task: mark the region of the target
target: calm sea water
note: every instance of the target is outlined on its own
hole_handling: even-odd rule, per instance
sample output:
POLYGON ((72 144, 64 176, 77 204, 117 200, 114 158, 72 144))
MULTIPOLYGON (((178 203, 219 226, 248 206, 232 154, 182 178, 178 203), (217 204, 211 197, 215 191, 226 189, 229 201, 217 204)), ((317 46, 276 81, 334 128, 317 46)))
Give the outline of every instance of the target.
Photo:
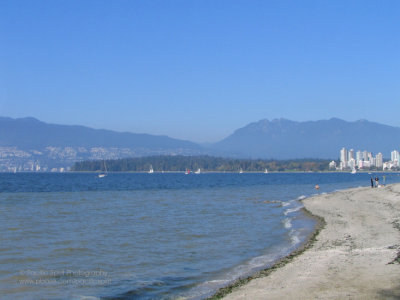
MULTIPOLYGON (((313 230, 315 222, 302 214, 300 199, 318 193, 326 193, 345 188, 370 185, 370 174, 318 173, 284 174, 157 174, 109 174, 103 179, 92 173, 68 173, 60 174, 38 173, 17 173, 13 174, 0 174, 0 295, 9 299, 172 299, 180 298, 202 299, 239 277, 248 275, 271 264, 276 260, 294 250, 313 230), (316 184, 320 185, 320 190, 313 189, 316 184)), ((400 182, 399 174, 386 174, 386 183, 400 182)))

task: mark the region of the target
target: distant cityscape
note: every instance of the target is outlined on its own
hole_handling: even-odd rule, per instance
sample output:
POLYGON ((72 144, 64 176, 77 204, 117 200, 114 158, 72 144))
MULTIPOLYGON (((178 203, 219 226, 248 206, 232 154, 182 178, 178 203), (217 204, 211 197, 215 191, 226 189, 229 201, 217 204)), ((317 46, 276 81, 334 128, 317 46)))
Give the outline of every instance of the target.
POLYGON ((393 150, 391 153, 391 160, 384 162, 383 158, 383 154, 379 152, 379 153, 374 156, 373 153, 366 150, 362 151, 358 150, 356 153, 354 149, 347 150, 344 146, 340 151, 340 161, 339 165, 333 160, 329 165, 329 169, 334 169, 343 171, 347 169, 354 170, 358 169, 359 170, 375 168, 375 169, 390 170, 396 170, 400 167, 399 152, 398 150, 393 150))
POLYGON ((175 155, 186 154, 184 150, 175 152, 166 150, 151 151, 145 148, 141 149, 139 148, 133 149, 129 148, 107 147, 56 147, 50 146, 43 149, 37 149, 23 150, 16 147, 3 147, 0 147, 0 172, 60 172, 69 171, 72 165, 77 161, 111 159, 115 159, 153 155, 175 155))
POLYGON ((77 160, 86 158, 99 159, 106 153, 105 149, 99 148, 87 149, 83 147, 76 148, 70 147, 47 147, 44 149, 21 150, 16 147, 0 147, 0 171, 7 172, 60 172, 67 171, 72 163, 77 160))
MULTIPOLYGON (((0 172, 60 172, 69 171, 74 163, 81 161, 140 157, 156 155, 188 155, 183 152, 157 151, 150 151, 147 149, 140 149, 97 147, 47 147, 44 149, 21 150, 16 147, 0 147, 0 172)), ((369 170, 400 170, 400 152, 396 150, 391 151, 390 160, 384 161, 383 154, 379 152, 375 155, 371 152, 366 150, 362 151, 349 150, 344 147, 340 150, 340 161, 331 161, 329 164, 329 170, 342 171, 369 170)), ((328 170, 328 165, 325 169, 328 170)))

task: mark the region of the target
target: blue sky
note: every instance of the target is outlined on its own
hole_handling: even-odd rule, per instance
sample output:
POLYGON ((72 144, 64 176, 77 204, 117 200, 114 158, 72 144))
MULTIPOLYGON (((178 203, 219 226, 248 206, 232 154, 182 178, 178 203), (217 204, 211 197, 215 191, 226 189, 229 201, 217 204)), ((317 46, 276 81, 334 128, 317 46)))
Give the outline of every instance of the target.
POLYGON ((223 138, 244 125, 262 119, 286 118, 298 121, 315 120, 337 117, 350 121, 364 119, 400 127, 400 24, 399 19, 400 1, 234 1, 191 1, 187 0, 139 1, 70 1, 35 1, 1 0, 0 5, 0 116, 16 117, 32 116, 49 123, 74 124, 124 131, 166 135, 198 142, 212 142, 223 138))

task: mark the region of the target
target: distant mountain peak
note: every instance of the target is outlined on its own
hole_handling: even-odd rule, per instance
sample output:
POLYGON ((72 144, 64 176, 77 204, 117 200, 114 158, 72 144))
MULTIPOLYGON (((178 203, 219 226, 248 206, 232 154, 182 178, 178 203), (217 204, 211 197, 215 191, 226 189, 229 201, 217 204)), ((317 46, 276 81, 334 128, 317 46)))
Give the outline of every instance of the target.
POLYGON ((29 122, 43 123, 45 123, 33 117, 22 117, 24 118, 19 118, 15 119, 16 121, 29 122))
POLYGON ((296 122, 285 118, 280 117, 282 118, 276 118, 271 121, 271 122, 275 123, 290 122, 296 122))
POLYGON ((386 156, 394 149, 398 149, 400 145, 400 128, 372 122, 365 120, 360 120, 353 122, 346 121, 338 118, 332 118, 328 120, 322 120, 301 122, 293 121, 283 118, 278 118, 271 121, 264 119, 247 125, 237 130, 231 135, 214 145, 214 150, 234 152, 238 156, 258 158, 271 158, 282 159, 305 158, 325 158, 334 159, 338 157, 339 150, 343 147, 347 147, 355 149, 362 149, 374 152, 387 152, 386 156))

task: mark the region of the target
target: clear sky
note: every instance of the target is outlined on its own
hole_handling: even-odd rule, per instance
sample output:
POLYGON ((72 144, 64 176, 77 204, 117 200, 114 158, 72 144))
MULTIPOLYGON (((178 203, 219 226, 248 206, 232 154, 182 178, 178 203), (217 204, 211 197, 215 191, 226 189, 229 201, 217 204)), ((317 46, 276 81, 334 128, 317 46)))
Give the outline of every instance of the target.
POLYGON ((0 115, 11 117, 31 116, 50 123, 86 125, 92 127, 134 132, 166 135, 198 142, 212 142, 223 138, 244 125, 262 119, 285 118, 298 121, 326 119, 336 117, 350 121, 364 119, 400 127, 400 1, 350 1, 305 1, 266 0, 260 1, 181 0, 139 1, 129 0, 85 1, 59 0, 37 1, 0 0, 0 115))

